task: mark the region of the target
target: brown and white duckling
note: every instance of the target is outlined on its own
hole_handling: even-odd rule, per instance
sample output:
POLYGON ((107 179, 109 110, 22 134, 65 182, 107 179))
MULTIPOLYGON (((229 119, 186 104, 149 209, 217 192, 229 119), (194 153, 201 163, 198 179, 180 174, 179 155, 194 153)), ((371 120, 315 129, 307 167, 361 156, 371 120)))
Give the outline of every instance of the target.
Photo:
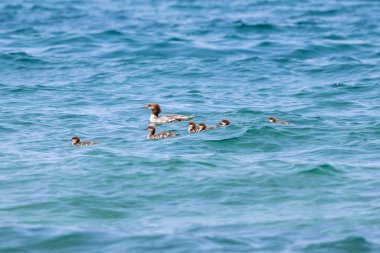
POLYGON ((189 122, 188 125, 188 131, 189 133, 193 133, 197 132, 197 128, 196 123, 192 122, 189 122))
POLYGON ((228 120, 224 119, 225 120, 221 120, 218 124, 217 126, 219 127, 224 126, 226 126, 230 124, 230 122, 228 120))
POLYGON ((196 124, 194 122, 190 122, 188 125, 188 132, 192 133, 199 132, 206 130, 211 130, 217 128, 215 127, 207 127, 205 123, 200 123, 197 127, 196 124))
POLYGON ((98 144, 98 142, 88 141, 81 142, 79 137, 78 136, 74 136, 73 138, 72 136, 72 145, 79 146, 86 146, 91 145, 98 144))
POLYGON ((199 132, 206 130, 211 130, 217 128, 215 127, 207 127, 205 123, 200 123, 198 126, 197 131, 198 129, 198 133, 199 132))
POLYGON ((288 122, 282 121, 277 121, 276 118, 272 117, 269 117, 268 120, 270 122, 280 124, 290 124, 288 122))
POLYGON ((153 126, 149 126, 144 130, 149 130, 150 132, 147 137, 149 139, 161 139, 173 137, 180 135, 174 132, 162 132, 155 134, 155 127, 153 126))
POLYGON ((164 116, 160 117, 158 116, 161 111, 159 104, 153 103, 148 105, 144 107, 147 108, 151 109, 150 122, 155 123, 168 123, 179 122, 189 120, 195 117, 194 115, 189 116, 181 115, 176 115, 178 114, 164 116))

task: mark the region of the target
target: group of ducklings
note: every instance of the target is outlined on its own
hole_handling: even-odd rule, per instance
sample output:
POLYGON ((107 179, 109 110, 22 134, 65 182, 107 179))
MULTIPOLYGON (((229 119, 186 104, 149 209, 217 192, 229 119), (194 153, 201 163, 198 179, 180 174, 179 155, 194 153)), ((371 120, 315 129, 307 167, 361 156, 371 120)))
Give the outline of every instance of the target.
MULTIPOLYGON (((196 123, 192 122, 188 123, 188 131, 189 133, 193 133, 202 132, 202 131, 215 129, 222 126, 226 126, 230 124, 228 120, 222 120, 215 126, 211 127, 207 127, 205 123, 200 123, 197 127, 196 123)), ((178 136, 179 134, 175 132, 165 132, 155 133, 155 129, 156 130, 154 126, 149 126, 144 130, 149 130, 149 133, 147 137, 149 139, 161 139, 178 136)))
MULTIPOLYGON (((180 122, 189 120, 195 117, 194 115, 189 116, 181 115, 176 114, 159 117, 159 113, 161 113, 161 107, 157 104, 153 103, 146 106, 143 108, 147 108, 151 109, 150 122, 155 124, 168 123, 180 122)), ((225 119, 221 121, 215 126, 207 127, 205 123, 201 123, 197 126, 195 122, 188 122, 188 133, 194 133, 201 132, 206 130, 210 130, 229 125, 231 123, 225 119)), ((177 136, 179 134, 175 132, 164 132, 156 133, 156 127, 151 125, 144 129, 149 130, 148 139, 163 139, 177 136)), ((82 143, 77 135, 72 138, 72 144, 76 146, 86 146, 91 145, 98 144, 98 142, 90 141, 82 141, 82 143)), ((269 117, 268 121, 279 124, 289 124, 284 121, 278 121, 273 117, 269 117)))

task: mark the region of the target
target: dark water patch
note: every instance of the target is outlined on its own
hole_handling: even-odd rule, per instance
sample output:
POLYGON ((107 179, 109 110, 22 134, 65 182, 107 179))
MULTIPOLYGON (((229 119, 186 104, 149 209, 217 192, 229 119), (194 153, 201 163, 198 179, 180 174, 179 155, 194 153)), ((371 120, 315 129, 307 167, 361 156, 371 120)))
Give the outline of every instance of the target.
POLYGON ((325 57, 329 55, 336 55, 351 51, 355 49, 354 45, 345 44, 331 45, 317 45, 313 44, 301 49, 297 49, 291 52, 287 57, 302 59, 312 58, 325 57))
POLYGON ((374 252, 380 248, 379 245, 370 242, 365 239, 365 237, 359 236, 350 236, 342 239, 338 239, 334 241, 326 242, 312 243, 303 248, 302 252, 306 251, 307 252, 315 253, 324 252, 340 253, 347 252, 374 252))
POLYGON ((8 4, 6 3, 5 5, 1 6, 1 10, 19 10, 24 8, 24 5, 20 4, 8 4))
POLYGON ((72 251, 80 250, 86 251, 92 249, 96 245, 98 249, 103 247, 104 243, 111 243, 119 240, 111 235, 107 235, 107 233, 101 232, 93 232, 75 231, 58 234, 53 234, 49 236, 45 239, 36 239, 30 242, 29 243, 28 248, 32 250, 43 251, 49 251, 59 249, 67 251, 72 251))
POLYGON ((113 42, 111 41, 123 43, 121 42, 135 42, 132 39, 127 37, 122 31, 113 29, 111 30, 107 30, 102 32, 90 34, 89 37, 90 37, 96 40, 99 40, 111 42, 113 42))
POLYGON ((310 169, 304 170, 296 173, 295 175, 303 177, 311 177, 326 176, 330 176, 337 175, 341 173, 341 171, 337 169, 333 166, 329 164, 322 164, 310 169))
POLYGON ((297 92, 294 96, 301 98, 312 98, 317 99, 316 103, 323 106, 327 106, 336 103, 342 105, 351 106, 356 104, 356 100, 347 100, 345 96, 356 95, 360 95, 369 91, 371 91, 371 86, 358 84, 348 84, 343 82, 341 83, 335 83, 320 85, 297 92), (323 96, 320 95, 323 94, 323 96))
POLYGON ((297 190, 297 197, 304 198, 306 195, 312 198, 311 201, 331 202, 334 196, 334 191, 328 191, 326 187, 338 188, 345 184, 346 180, 349 178, 343 170, 329 164, 323 164, 315 166, 310 166, 307 161, 305 154, 299 156, 299 161, 302 160, 305 162, 290 165, 286 171, 287 174, 279 175, 274 177, 277 187, 297 190), (318 199, 319 194, 324 199, 322 200, 318 199), (318 195, 321 188, 322 190, 318 195))
POLYGON ((339 9, 330 9, 326 10, 309 10, 303 13, 302 16, 308 16, 306 17, 315 16, 335 16, 335 15, 340 13, 341 10, 339 9))
POLYGON ((144 49, 135 50, 132 54, 143 56, 157 57, 164 58, 189 57, 193 57, 203 59, 216 59, 224 56, 241 55, 246 55, 251 53, 251 50, 243 49, 220 49, 208 47, 201 47, 193 45, 188 45, 184 46, 183 43, 182 44, 165 41, 153 45, 144 49))
POLYGON ((38 11, 51 12, 55 12, 56 10, 57 9, 52 6, 43 5, 37 4, 33 4, 35 5, 30 6, 28 9, 32 11, 38 11))
POLYGON ((343 41, 347 40, 347 37, 342 35, 334 34, 331 34, 323 36, 324 39, 336 41, 343 41))
POLYGON ((263 33, 267 32, 268 33, 272 32, 276 32, 280 31, 280 28, 277 26, 273 24, 267 23, 249 24, 241 20, 239 20, 234 22, 235 28, 237 31, 242 32, 259 32, 263 33))
POLYGON ((177 43, 175 42, 180 43, 188 42, 190 41, 184 38, 176 37, 172 37, 168 39, 168 42, 177 43))
POLYGON ((72 45, 70 46, 79 45, 83 45, 84 48, 96 45, 95 41, 90 36, 86 35, 70 35, 72 36, 67 36, 64 38, 58 38, 48 39, 50 40, 44 42, 48 43, 50 46, 59 45, 72 45))
POLYGON ((360 60, 354 57, 350 56, 337 56, 329 58, 330 63, 331 62, 342 63, 342 62, 349 63, 357 63, 361 64, 364 63, 360 60))
POLYGON ((251 127, 244 131, 244 130, 235 131, 234 136, 229 137, 225 137, 215 140, 207 140, 205 141, 207 144, 220 151, 223 150, 227 150, 234 151, 234 147, 238 147, 241 151, 252 147, 252 151, 260 151, 270 152, 279 151, 281 148, 281 138, 287 135, 286 132, 282 131, 282 130, 264 126, 260 128, 256 127, 251 127))
POLYGON ((329 92, 334 93, 337 91, 335 90, 339 90, 343 92, 346 92, 346 94, 350 94, 353 92, 357 95, 361 93, 366 92, 372 91, 372 85, 368 85, 366 79, 363 80, 365 81, 352 84, 344 83, 334 83, 329 85, 330 88, 334 90, 329 92))
POLYGON ((38 210, 50 210, 55 208, 56 207, 56 203, 55 202, 45 201, 47 202, 43 202, 25 203, 19 203, 16 207, 15 205, 11 206, 5 207, 0 208, 1 211, 6 211, 6 210, 14 212, 18 212, 27 213, 31 211, 38 210))
POLYGON ((363 72, 375 67, 374 65, 365 64, 357 63, 340 63, 338 64, 331 64, 309 70, 306 72, 313 74, 338 75, 338 74, 359 73, 363 72))
POLYGON ((16 52, 12 53, 4 53, 0 54, 0 64, 3 60, 5 63, 8 62, 13 63, 28 64, 32 65, 33 64, 46 64, 47 62, 37 57, 31 55, 24 52, 16 52))
POLYGON ((115 50, 106 50, 108 51, 101 54, 98 54, 97 58, 102 59, 117 59, 121 57, 128 57, 130 54, 131 53, 124 49, 119 49, 115 50))
POLYGON ((16 30, 9 32, 10 34, 15 35, 22 35, 31 36, 35 36, 39 37, 40 36, 40 32, 36 29, 32 27, 27 27, 23 28, 17 28, 16 30))
POLYGON ((17 130, 13 128, 1 125, 0 126, 0 133, 13 133, 17 132, 17 130))
POLYGON ((27 96, 33 94, 40 92, 50 92, 61 91, 61 88, 59 87, 52 86, 46 85, 42 85, 39 84, 35 85, 6 85, 2 86, 5 88, 2 90, 6 90, 8 92, 23 95, 27 96))

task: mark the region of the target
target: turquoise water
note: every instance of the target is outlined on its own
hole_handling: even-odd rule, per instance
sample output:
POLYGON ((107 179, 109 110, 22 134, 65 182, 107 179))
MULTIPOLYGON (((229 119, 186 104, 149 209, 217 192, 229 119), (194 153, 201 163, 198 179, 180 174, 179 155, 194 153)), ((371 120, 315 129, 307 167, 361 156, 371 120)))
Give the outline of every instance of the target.
POLYGON ((306 1, 164 1, 68 0, 64 1, 6 0, 0 3, 0 239, 0 252, 305 252, 309 253, 380 252, 380 16, 380 2, 367 0, 335 1, 310 0, 306 1), (158 131, 173 130, 182 134, 178 138, 156 141, 146 140, 149 111, 141 107, 154 102, 161 104, 164 113, 196 114, 195 121, 212 125, 225 117, 233 123, 228 127, 192 135, 186 134, 186 122, 159 126, 158 131), (100 141, 100 145, 78 148, 72 146, 70 140, 73 134, 87 140, 100 141), (289 125, 271 124, 265 120, 271 116, 293 123, 289 125))

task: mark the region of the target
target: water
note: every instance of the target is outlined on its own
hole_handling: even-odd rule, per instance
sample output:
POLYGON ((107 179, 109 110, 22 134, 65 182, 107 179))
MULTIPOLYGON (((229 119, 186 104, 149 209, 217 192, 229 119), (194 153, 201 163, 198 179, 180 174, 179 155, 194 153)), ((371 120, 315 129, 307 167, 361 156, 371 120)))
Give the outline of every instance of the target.
POLYGON ((367 0, 335 1, 310 0, 306 1, 163 1, 69 0, 65 1, 5 0, 0 3, 0 165, 0 252, 305 252, 309 253, 380 252, 380 122, 379 118, 380 100, 380 2, 367 0), (163 125, 158 130, 176 130, 181 137, 159 141, 146 140, 149 111, 141 107, 154 102, 161 104, 164 113, 196 114, 195 122, 211 125, 226 117, 232 123, 229 127, 192 135, 186 134, 186 123, 163 125), (95 146, 76 148, 69 143, 73 135, 102 143, 95 146), (293 123, 289 125, 271 124, 265 120, 271 116, 293 123))

